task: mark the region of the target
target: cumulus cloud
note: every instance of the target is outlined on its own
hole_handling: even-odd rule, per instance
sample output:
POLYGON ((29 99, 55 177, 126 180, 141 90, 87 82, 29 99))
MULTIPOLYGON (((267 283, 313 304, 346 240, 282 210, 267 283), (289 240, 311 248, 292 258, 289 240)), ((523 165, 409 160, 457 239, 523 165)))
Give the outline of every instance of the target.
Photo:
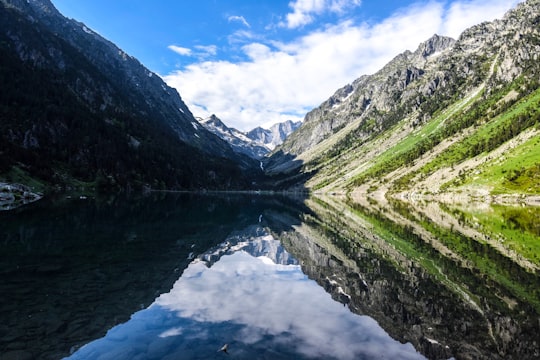
POLYGON ((243 16, 229 16, 228 19, 229 22, 239 22, 245 26, 249 28, 250 27, 251 27, 250 25, 243 16))
POLYGON ((194 46, 194 50, 189 48, 182 47, 174 45, 171 45, 167 48, 182 56, 196 57, 201 61, 217 54, 217 46, 213 45, 198 45, 194 46))
MULTIPOLYGON (((309 33, 287 42, 266 41, 262 38, 253 38, 241 47, 242 61, 205 61, 197 62, 164 76, 165 81, 178 90, 194 114, 203 117, 215 114, 231 126, 247 132, 257 126, 267 127, 277 122, 288 120, 302 120, 308 111, 319 105, 339 88, 351 82, 362 75, 374 73, 398 54, 406 50, 415 50, 419 44, 436 33, 457 37, 467 26, 498 17, 518 1, 512 0, 475 0, 463 2, 454 2, 447 7, 443 1, 434 1, 419 3, 400 10, 377 24, 358 23, 348 20, 309 33)), ((317 1, 312 1, 312 9, 316 9, 317 1)))
POLYGON ((505 12, 516 5, 521 0, 478 0, 474 1, 465 1, 453 2, 445 15, 443 32, 447 35, 457 38, 463 30, 482 21, 489 20, 501 17, 505 12))
POLYGON ((290 28, 297 28, 308 24, 314 21, 315 15, 319 15, 325 12, 344 13, 347 9, 360 5, 360 0, 297 0, 288 4, 292 8, 292 12, 286 15, 287 21, 280 25, 290 28))
POLYGON ((212 56, 216 55, 217 53, 217 46, 215 45, 198 45, 194 47, 197 51, 197 56, 201 57, 212 56))
POLYGON ((184 56, 189 56, 192 54, 192 50, 188 48, 178 46, 174 45, 169 45, 168 48, 178 54, 184 56))

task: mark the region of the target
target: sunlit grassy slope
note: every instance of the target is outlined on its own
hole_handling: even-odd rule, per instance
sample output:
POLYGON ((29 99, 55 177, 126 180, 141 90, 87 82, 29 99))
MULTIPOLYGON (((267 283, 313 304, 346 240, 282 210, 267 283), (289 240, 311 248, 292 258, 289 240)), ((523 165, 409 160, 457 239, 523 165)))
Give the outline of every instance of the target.
POLYGON ((540 121, 540 89, 523 89, 519 80, 505 88, 487 95, 482 88, 475 89, 466 96, 434 114, 431 119, 421 126, 412 128, 409 124, 410 119, 406 118, 387 131, 356 147, 348 149, 324 161, 314 177, 308 182, 308 186, 316 190, 327 191, 351 191, 360 186, 369 184, 371 191, 383 185, 393 192, 420 190, 414 187, 422 182, 426 189, 454 190, 461 188, 479 187, 492 194, 540 194, 540 142, 538 133, 540 121), (446 172, 450 174, 439 176, 436 184, 429 184, 431 174, 446 172), (461 170, 452 174, 453 168, 462 166, 461 170))

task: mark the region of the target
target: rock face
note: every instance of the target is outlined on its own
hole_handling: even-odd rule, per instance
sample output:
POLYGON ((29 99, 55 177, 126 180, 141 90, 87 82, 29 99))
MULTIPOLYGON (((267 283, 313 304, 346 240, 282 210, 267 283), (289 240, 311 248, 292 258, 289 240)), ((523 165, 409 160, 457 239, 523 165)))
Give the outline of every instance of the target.
POLYGON ((300 127, 301 122, 294 122, 291 120, 282 123, 274 124, 270 129, 266 129, 258 127, 246 133, 246 136, 251 139, 257 143, 261 144, 272 150, 277 146, 283 143, 287 137, 289 137, 294 131, 300 127))
MULTIPOLYGON (((451 53, 455 40, 445 37, 435 35, 427 41, 421 44, 415 52, 407 51, 397 56, 381 70, 370 76, 363 76, 338 90, 327 100, 317 108, 312 110, 306 115, 303 126, 280 147, 281 151, 291 154, 298 155, 314 147, 323 140, 334 134, 348 124, 360 117, 367 119, 371 116, 380 117, 380 113, 387 113, 394 110, 403 104, 409 104, 417 94, 410 90, 411 84, 419 81, 425 75, 427 67, 433 67, 441 55, 451 53)), ((435 79, 427 83, 423 92, 427 93, 439 87, 444 85, 444 77, 439 76, 435 79)), ((377 121, 366 124, 365 138, 369 133, 381 130, 381 125, 377 121)))
POLYGON ((148 70, 135 59, 79 22, 63 17, 48 0, 17 1, 13 0, 0 0, 1 79, 3 88, 10 92, 2 92, 2 140, 8 149, 0 154, 0 173, 8 171, 13 166, 19 164, 31 175, 52 183, 66 182, 68 177, 90 182, 97 172, 109 183, 123 186, 146 183, 152 186, 160 184, 170 188, 189 188, 241 184, 241 168, 248 169, 259 164, 238 157, 228 144, 206 130, 197 122, 176 91, 165 84, 160 77, 148 70))
POLYGON ((401 123, 411 133, 429 122, 437 112, 443 111, 468 95, 481 94, 487 101, 489 96, 517 81, 522 81, 522 95, 536 88, 540 50, 538 29, 540 1, 530 0, 522 3, 500 20, 482 23, 467 30, 456 40, 443 36, 435 35, 420 45, 414 52, 408 51, 398 55, 374 75, 365 75, 336 91, 330 98, 307 114, 301 127, 276 150, 265 167, 272 174, 296 171, 303 165, 303 173, 334 156, 346 153, 388 131, 388 137, 401 123))
POLYGON ((258 127, 246 133, 244 133, 234 128, 226 126, 217 116, 213 115, 206 119, 200 119, 201 124, 208 130, 229 143, 235 152, 246 155, 254 159, 260 160, 278 145, 282 143, 288 136, 300 126, 301 122, 292 122, 291 120, 273 125, 270 129, 265 129, 258 127))
POLYGON ((208 130, 229 143, 235 152, 249 156, 251 158, 260 159, 266 155, 270 150, 262 144, 257 143, 238 130, 227 126, 216 116, 212 114, 209 118, 200 120, 201 124, 208 130))

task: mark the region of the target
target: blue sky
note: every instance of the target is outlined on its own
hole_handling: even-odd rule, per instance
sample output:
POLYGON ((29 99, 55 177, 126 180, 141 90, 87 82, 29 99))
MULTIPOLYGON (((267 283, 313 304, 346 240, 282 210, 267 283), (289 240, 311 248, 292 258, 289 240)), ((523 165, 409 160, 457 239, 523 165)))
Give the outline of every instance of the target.
POLYGON ((61 13, 82 22, 139 60, 147 67, 158 74, 171 86, 176 88, 195 116, 204 117, 215 114, 228 125, 246 131, 258 126, 268 127, 274 123, 289 119, 301 120, 307 112, 331 96, 336 90, 363 75, 375 72, 400 52, 412 50, 435 33, 457 38, 464 29, 480 22, 499 18, 517 4, 519 0, 420 0, 416 1, 324 0, 158 0, 51 0, 61 13))

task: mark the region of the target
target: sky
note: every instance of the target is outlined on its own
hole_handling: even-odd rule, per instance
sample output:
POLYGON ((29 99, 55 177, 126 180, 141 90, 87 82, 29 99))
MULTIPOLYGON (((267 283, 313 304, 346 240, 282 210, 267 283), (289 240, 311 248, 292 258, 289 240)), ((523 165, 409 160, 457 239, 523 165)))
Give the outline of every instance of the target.
POLYGON ((332 95, 337 90, 363 75, 374 73, 397 55, 406 50, 414 51, 419 44, 435 34, 450 36, 457 39, 463 30, 475 24, 500 18, 520 0, 411 0, 392 1, 370 0, 190 0, 51 0, 64 16, 78 20, 113 43, 164 79, 167 84, 177 89, 182 98, 195 116, 205 118, 214 114, 229 126, 246 132, 260 125, 266 129, 273 124, 288 120, 298 121, 332 95))

